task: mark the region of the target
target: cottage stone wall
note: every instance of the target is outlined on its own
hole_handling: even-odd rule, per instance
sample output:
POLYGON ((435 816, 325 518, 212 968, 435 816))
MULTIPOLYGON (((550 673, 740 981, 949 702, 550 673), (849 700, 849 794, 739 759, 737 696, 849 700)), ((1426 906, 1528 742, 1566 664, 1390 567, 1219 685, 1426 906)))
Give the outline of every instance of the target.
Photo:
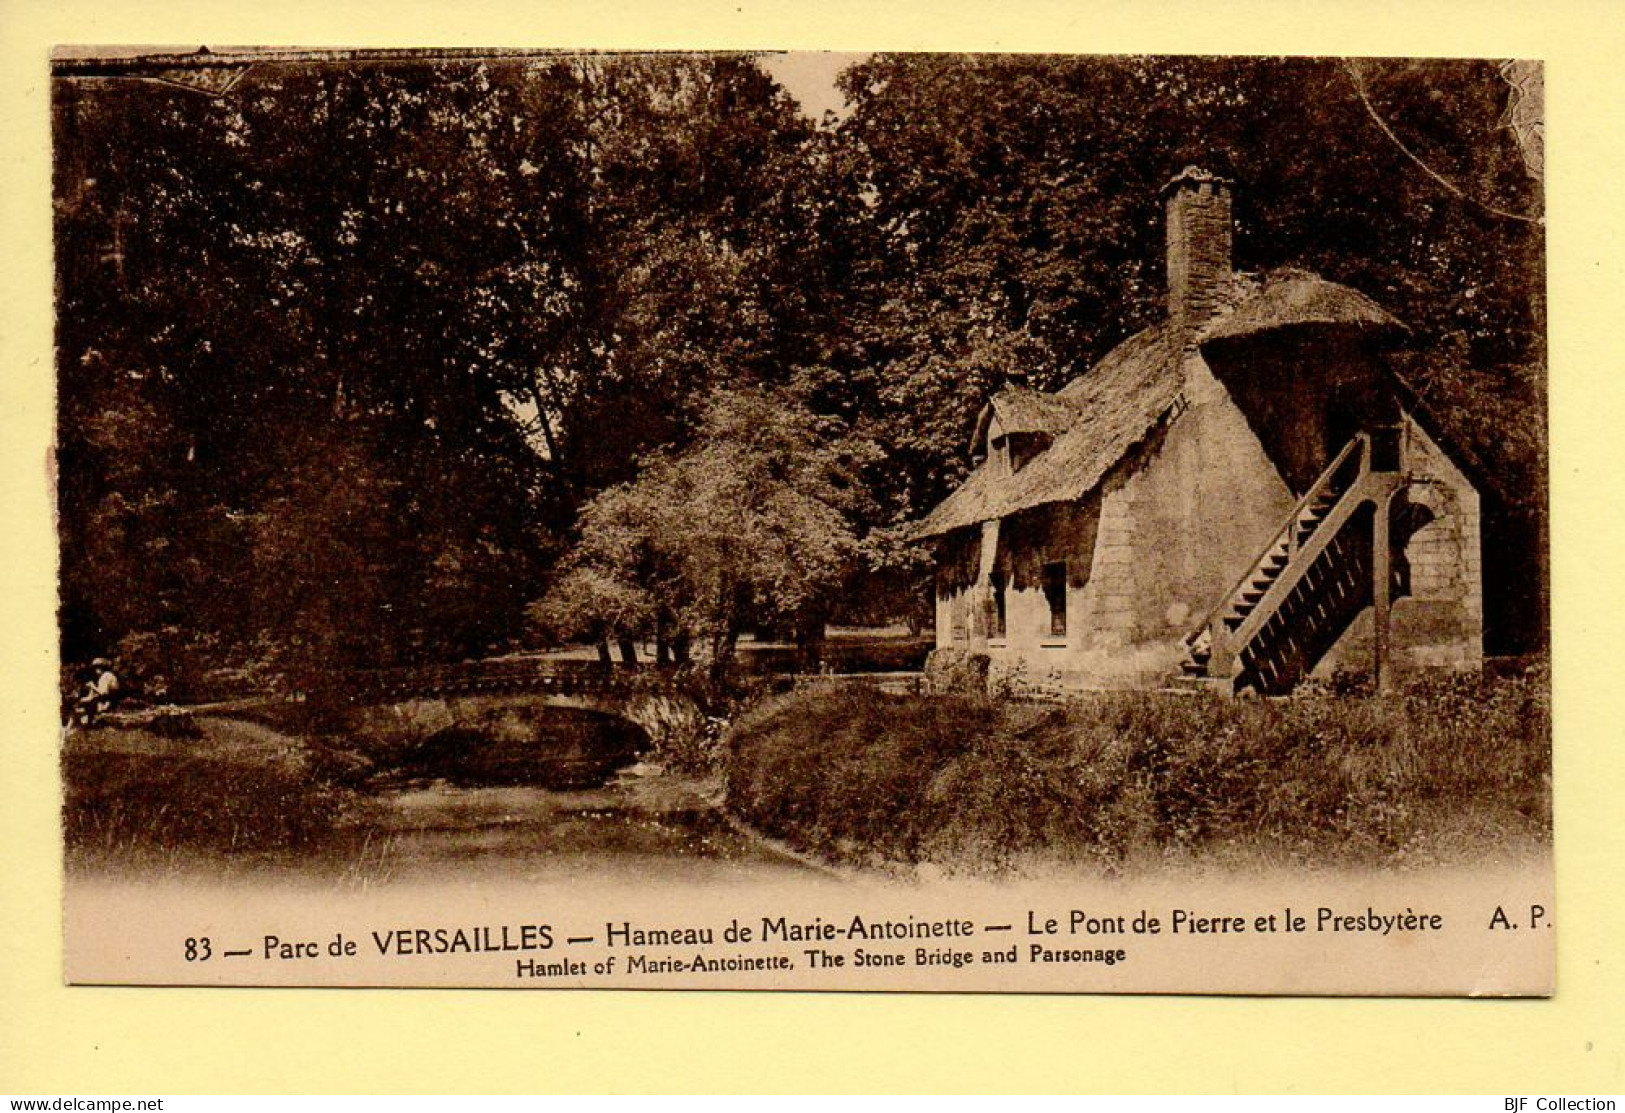
MULTIPOLYGON (((1428 668, 1476 668, 1483 660, 1482 547, 1480 497, 1470 481, 1411 416, 1405 414, 1403 461, 1409 485, 1393 513, 1395 537, 1405 539, 1396 561, 1400 585, 1391 612, 1391 643, 1396 673, 1412 672, 1428 668)), ((1373 614, 1368 607, 1317 667, 1315 675, 1325 678, 1340 668, 1368 670, 1374 660, 1373 614)))
POLYGON ((963 530, 955 552, 962 563, 976 548, 977 574, 938 578, 938 645, 987 651, 996 675, 1016 673, 1036 682, 1050 680, 1076 687, 1127 688, 1158 686, 1176 671, 1184 637, 1251 563, 1279 527, 1295 500, 1238 408, 1198 356, 1190 356, 1181 411, 1167 427, 1111 472, 1098 493, 1077 504, 1055 504, 1001 522, 995 546, 963 530), (1066 635, 1052 636, 1042 578, 1044 564, 1067 561, 1066 635), (989 637, 994 579, 1004 582, 1005 637, 989 637))
POLYGON ((1185 638, 1274 535, 1296 500, 1233 400, 1197 354, 1187 357, 1181 411, 1162 437, 1118 469, 1105 484, 1092 586, 1097 589, 1073 658, 1074 668, 1092 684, 1111 687, 1158 687, 1177 671, 1185 638))

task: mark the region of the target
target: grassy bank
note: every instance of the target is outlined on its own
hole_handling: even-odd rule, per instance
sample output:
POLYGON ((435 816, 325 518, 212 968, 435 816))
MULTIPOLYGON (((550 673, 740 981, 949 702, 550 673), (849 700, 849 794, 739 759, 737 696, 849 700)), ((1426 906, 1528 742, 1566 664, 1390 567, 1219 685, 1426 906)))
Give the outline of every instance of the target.
POLYGON ((339 819, 357 804, 354 794, 315 775, 291 740, 250 722, 201 718, 139 728, 106 728, 69 735, 62 752, 64 842, 70 863, 109 860, 175 863, 199 854, 295 858, 327 839, 339 819))
POLYGON ((861 685, 806 690, 773 700, 739 723, 731 739, 728 804, 742 819, 802 849, 845 862, 934 862, 953 868, 996 870, 1032 860, 1094 861, 1109 869, 1144 860, 1202 860, 1340 865, 1425 865, 1549 838, 1550 707, 1545 678, 1486 681, 1460 677, 1435 680, 1389 700, 1321 695, 1283 701, 1222 701, 1153 694, 1088 696, 1062 707, 950 697, 890 696, 861 685))

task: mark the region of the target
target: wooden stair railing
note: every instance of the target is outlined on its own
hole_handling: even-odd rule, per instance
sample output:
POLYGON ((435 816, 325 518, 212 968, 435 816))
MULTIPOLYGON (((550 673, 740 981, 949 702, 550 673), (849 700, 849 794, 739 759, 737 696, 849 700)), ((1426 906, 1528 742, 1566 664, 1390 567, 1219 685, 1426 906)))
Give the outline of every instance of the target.
POLYGON ((1361 507, 1371 502, 1381 508, 1398 483, 1397 450, 1391 450, 1391 431, 1380 430, 1381 459, 1375 459, 1372 436, 1363 432, 1351 440, 1302 496, 1281 529, 1197 628, 1184 639, 1187 652, 1178 681, 1231 694, 1249 686, 1270 692, 1287 691, 1334 641, 1316 626, 1333 622, 1345 628, 1353 616, 1347 573, 1368 569, 1357 556, 1361 542, 1343 535, 1361 507), (1296 634, 1282 629, 1283 623, 1303 626, 1296 634), (1304 647, 1324 643, 1314 654, 1304 647))

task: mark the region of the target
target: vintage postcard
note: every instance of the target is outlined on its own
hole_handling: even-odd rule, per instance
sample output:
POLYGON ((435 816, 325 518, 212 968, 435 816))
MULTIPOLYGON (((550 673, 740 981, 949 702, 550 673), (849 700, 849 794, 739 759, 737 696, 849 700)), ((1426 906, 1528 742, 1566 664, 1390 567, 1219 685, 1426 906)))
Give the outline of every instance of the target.
POLYGON ((1540 61, 1402 58, 113 47, 61 46, 52 59, 65 980, 78 984, 1540 996, 1554 991, 1543 71, 1540 61))

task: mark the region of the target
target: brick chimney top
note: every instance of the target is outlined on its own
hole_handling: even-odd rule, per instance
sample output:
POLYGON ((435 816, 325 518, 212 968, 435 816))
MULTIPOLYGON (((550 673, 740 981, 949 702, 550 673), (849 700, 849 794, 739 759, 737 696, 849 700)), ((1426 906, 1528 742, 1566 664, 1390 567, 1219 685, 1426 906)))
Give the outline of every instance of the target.
POLYGON ((1220 296, 1232 273, 1231 181, 1198 167, 1189 165, 1159 191, 1165 201, 1167 228, 1168 315, 1176 327, 1191 337, 1218 308, 1220 296))
POLYGON ((1182 186, 1188 186, 1199 190, 1203 184, 1210 184, 1216 188, 1222 188, 1228 191, 1233 181, 1194 165, 1188 165, 1165 184, 1159 191, 1159 197, 1166 199, 1170 193, 1182 186))

